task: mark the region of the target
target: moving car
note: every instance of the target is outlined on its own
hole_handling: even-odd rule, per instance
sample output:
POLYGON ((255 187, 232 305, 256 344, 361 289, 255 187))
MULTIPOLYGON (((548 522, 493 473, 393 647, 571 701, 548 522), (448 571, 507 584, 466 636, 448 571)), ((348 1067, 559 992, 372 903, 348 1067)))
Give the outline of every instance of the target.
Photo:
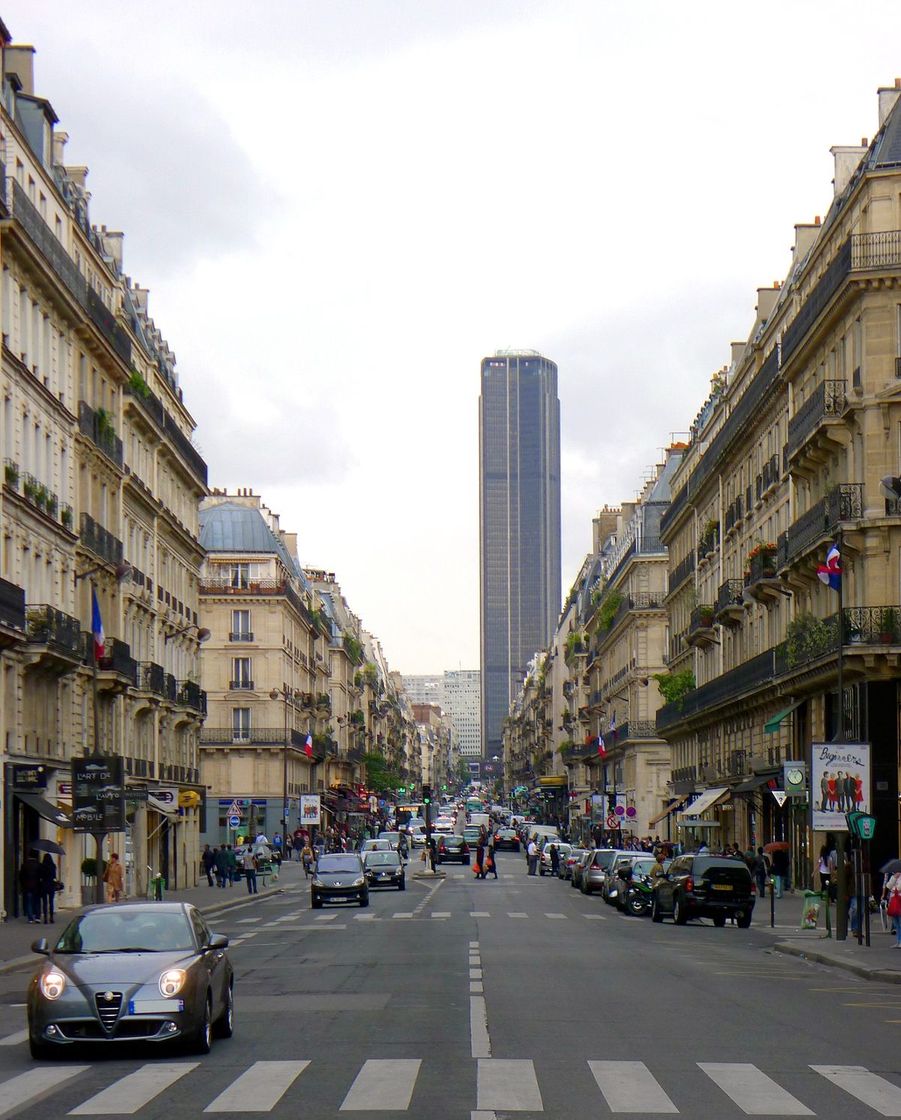
POLYGON ((400 831, 383 831, 378 834, 378 840, 388 840, 391 844, 393 848, 397 848, 400 838, 400 831))
POLYGON ((464 837, 453 835, 443 835, 438 838, 437 845, 437 859, 439 863, 444 862, 457 861, 466 866, 470 863, 470 849, 464 837))
POLYGON ((521 843, 518 835, 514 829, 510 828, 502 828, 497 830, 495 837, 495 844, 496 850, 510 850, 520 852, 521 843))
POLYGON ((368 852, 375 851, 397 851, 397 844, 386 838, 384 839, 368 839, 363 841, 360 850, 361 855, 365 856, 368 852))
POLYGON ((728 917, 734 917, 740 928, 749 928, 751 921, 755 899, 752 893, 752 877, 744 861, 706 855, 683 855, 674 860, 664 876, 655 881, 651 912, 652 921, 661 922, 664 916, 671 916, 675 924, 680 925, 692 918, 709 916, 717 927, 724 927, 728 917))
POLYGON ((361 908, 369 905, 369 891, 361 856, 356 853, 328 853, 319 856, 311 883, 311 908, 322 908, 325 901, 358 901, 361 908))
POLYGON ((481 828, 468 825, 464 828, 463 837, 467 843, 473 847, 477 845, 481 832, 481 828))
POLYGON ((209 1053, 213 1036, 230 1037, 234 1029, 234 974, 227 950, 228 937, 212 933, 200 912, 191 904, 134 902, 92 907, 70 921, 52 947, 44 937, 34 942, 31 949, 47 958, 32 976, 27 995, 28 1044, 33 1058, 46 1059, 63 1054, 72 1044, 113 1044, 139 1041, 179 1043, 200 1054, 209 1053))
POLYGON ((364 855, 363 863, 367 882, 370 887, 383 886, 393 886, 400 890, 405 890, 405 878, 404 865, 399 854, 395 851, 370 851, 364 855))

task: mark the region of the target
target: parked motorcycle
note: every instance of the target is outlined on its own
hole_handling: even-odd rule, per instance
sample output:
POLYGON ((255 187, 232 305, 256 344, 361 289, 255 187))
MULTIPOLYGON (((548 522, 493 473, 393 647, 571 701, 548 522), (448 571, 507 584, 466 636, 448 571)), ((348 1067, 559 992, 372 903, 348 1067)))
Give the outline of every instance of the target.
POLYGON ((650 876, 645 875, 638 877, 633 877, 625 890, 623 901, 625 911, 634 916, 642 916, 650 912, 653 898, 653 886, 650 876))

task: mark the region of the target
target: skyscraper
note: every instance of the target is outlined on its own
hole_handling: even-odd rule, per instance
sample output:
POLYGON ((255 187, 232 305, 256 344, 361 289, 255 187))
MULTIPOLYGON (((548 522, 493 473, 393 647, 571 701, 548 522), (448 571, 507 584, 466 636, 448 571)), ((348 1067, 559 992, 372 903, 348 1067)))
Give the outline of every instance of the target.
POLYGON ((500 351, 481 362, 480 449, 481 726, 484 758, 501 755, 502 725, 531 657, 550 642, 561 604, 560 453, 557 365, 534 351, 500 351))

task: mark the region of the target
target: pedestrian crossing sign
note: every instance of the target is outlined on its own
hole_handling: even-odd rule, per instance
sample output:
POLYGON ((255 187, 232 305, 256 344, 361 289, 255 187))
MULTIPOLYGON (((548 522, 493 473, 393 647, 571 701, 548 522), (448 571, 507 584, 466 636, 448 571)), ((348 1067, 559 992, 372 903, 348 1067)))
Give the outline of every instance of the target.
POLYGON ((238 816, 239 818, 243 816, 242 809, 238 801, 237 800, 233 800, 227 814, 229 816, 238 816))

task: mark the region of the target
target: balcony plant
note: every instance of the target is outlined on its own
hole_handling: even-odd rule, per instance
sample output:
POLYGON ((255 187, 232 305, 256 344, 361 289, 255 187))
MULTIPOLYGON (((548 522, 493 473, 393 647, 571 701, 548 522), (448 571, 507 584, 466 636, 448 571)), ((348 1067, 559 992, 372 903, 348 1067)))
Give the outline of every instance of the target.
POLYGON ((598 624, 603 630, 608 630, 612 624, 616 614, 623 602, 623 595, 619 592, 613 589, 604 599, 598 612, 598 624))
POLYGON ((354 635, 349 632, 345 632, 342 639, 345 652, 352 663, 358 665, 362 663, 363 659, 363 649, 362 644, 354 635))
POLYGON ((68 529, 72 528, 74 514, 71 506, 67 504, 62 507, 61 516, 61 520, 64 527, 68 529))
POLYGON ((33 498, 34 504, 40 509, 45 509, 49 496, 49 490, 42 484, 38 484, 35 488, 33 498))
POLYGON ((698 623, 701 628, 709 628, 713 626, 714 622, 714 609, 712 605, 702 605, 697 608, 697 617, 698 623))
POLYGON ((895 644, 898 640, 898 618, 897 611, 893 608, 889 607, 882 610, 879 617, 879 625, 880 641, 884 644, 895 644))
POLYGON ((149 399, 151 395, 151 390, 143 376, 136 367, 132 367, 129 379, 129 386, 133 395, 143 400, 149 399))
POLYGON ((836 630, 832 620, 820 618, 809 612, 805 612, 790 621, 786 629, 785 649, 786 661, 789 667, 794 667, 822 655, 835 646, 836 630))
POLYGON ((115 435, 115 431, 112 420, 111 414, 104 408, 100 408, 95 412, 96 427, 98 435, 102 438, 107 437, 111 437, 115 435))
POLYGON ((578 631, 568 634, 565 645, 565 658, 568 662, 575 656, 584 652, 585 648, 585 642, 583 633, 578 631))
POLYGON ((45 506, 46 512, 51 516, 55 517, 57 513, 59 506, 58 498, 55 494, 48 492, 46 497, 45 506))
POLYGON ((659 691, 666 702, 674 704, 677 708, 681 710, 682 701, 686 695, 695 689, 696 683, 693 671, 688 668, 677 673, 670 672, 666 673, 654 674, 653 679, 657 682, 659 691))
POLYGON ((766 542, 757 540, 747 556, 748 563, 757 557, 763 555, 769 555, 774 556, 776 552, 776 544, 773 542, 766 542))
POLYGON ((34 502, 38 487, 38 483, 29 476, 26 476, 23 485, 23 493, 26 499, 30 502, 34 502))
POLYGON ((7 462, 4 467, 4 481, 11 489, 17 489, 19 481, 19 469, 16 463, 11 462, 7 462))

